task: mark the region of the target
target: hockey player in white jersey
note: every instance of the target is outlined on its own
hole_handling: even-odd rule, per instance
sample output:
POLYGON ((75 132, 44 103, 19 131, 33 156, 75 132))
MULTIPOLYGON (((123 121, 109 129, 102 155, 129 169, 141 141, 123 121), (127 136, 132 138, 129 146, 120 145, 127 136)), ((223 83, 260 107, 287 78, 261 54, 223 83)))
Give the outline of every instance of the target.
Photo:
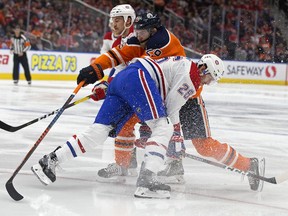
MULTIPOLYGON (((95 119, 95 121, 86 131, 73 135, 62 147, 58 147, 56 150, 40 159, 38 164, 32 166, 32 170, 43 184, 47 185, 56 180, 55 167, 59 164, 81 155, 97 145, 102 145, 107 138, 112 129, 117 133, 121 130, 126 121, 135 115, 139 120, 148 124, 152 131, 152 136, 148 139, 145 149, 145 155, 136 184, 137 188, 134 196, 144 198, 170 198, 171 187, 158 181, 156 175, 159 170, 164 164, 166 153, 167 145, 173 132, 173 125, 179 124, 179 110, 190 97, 194 95, 199 87, 203 85, 218 81, 222 76, 224 72, 224 65, 221 59, 216 56, 211 54, 207 54, 202 57, 200 62, 207 62, 204 64, 196 64, 191 59, 184 57, 169 57, 154 61, 148 58, 136 58, 128 67, 117 74, 109 86, 106 97, 95 119)), ((94 73, 90 73, 85 70, 81 70, 77 80, 78 83, 86 79, 86 84, 90 84, 100 79, 99 74, 94 73)))
MULTIPOLYGON (((105 53, 115 47, 119 45, 124 46, 129 38, 135 36, 134 28, 133 24, 136 17, 135 12, 131 5, 127 4, 121 4, 114 7, 110 12, 110 27, 112 31, 105 34, 103 41, 103 45, 101 49, 101 54, 105 53)), ((115 163, 107 165, 113 169, 118 164, 127 164, 128 171, 127 174, 131 176, 138 176, 137 170, 136 147, 131 151, 127 151, 128 146, 127 143, 133 145, 135 138, 133 131, 129 133, 121 131, 115 139, 114 146, 115 146, 114 151, 115 163)), ((116 74, 127 66, 126 64, 121 64, 111 69, 107 69, 103 72, 109 75, 107 81, 103 81, 94 86, 92 90, 93 94, 91 98, 95 101, 98 101, 104 99, 106 95, 106 91, 110 82, 116 74)), ((97 173, 97 180, 106 182, 106 178, 102 177, 107 175, 106 168, 100 169, 97 173)), ((107 178, 108 182, 111 179, 107 178)))
POLYGON ((104 36, 103 40, 103 44, 100 51, 101 54, 108 52, 110 49, 120 44, 125 44, 130 37, 134 36, 133 29, 134 31, 133 25, 136 15, 134 10, 131 5, 127 4, 122 4, 114 7, 110 12, 110 21, 109 25, 111 29, 111 31, 107 32, 104 36))

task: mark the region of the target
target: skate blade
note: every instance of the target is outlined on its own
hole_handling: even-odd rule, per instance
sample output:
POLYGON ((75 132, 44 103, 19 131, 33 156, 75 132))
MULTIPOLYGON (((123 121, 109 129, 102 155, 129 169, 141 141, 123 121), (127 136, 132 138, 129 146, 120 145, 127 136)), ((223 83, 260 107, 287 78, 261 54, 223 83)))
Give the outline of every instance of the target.
POLYGON ((138 198, 142 198, 157 199, 170 199, 170 193, 169 191, 159 190, 155 191, 151 191, 147 188, 141 187, 137 187, 135 194, 134 192, 134 197, 138 198))
MULTIPOLYGON (((265 173, 265 158, 262 158, 259 162, 259 175, 264 177, 265 173)), ((260 180, 259 185, 257 191, 260 192, 263 190, 264 185, 264 181, 262 180, 260 180)))
POLYGON ((185 179, 184 179, 183 175, 177 175, 173 176, 157 176, 157 178, 161 183, 166 184, 183 184, 185 183, 185 179))
POLYGON ((125 183, 126 181, 126 176, 117 176, 109 178, 105 178, 98 175, 96 177, 96 181, 103 183, 125 183))
POLYGON ((51 183, 53 182, 47 177, 43 171, 41 166, 39 165, 41 164, 36 164, 37 165, 33 165, 31 168, 32 171, 40 181, 40 182, 46 186, 50 184, 51 183))

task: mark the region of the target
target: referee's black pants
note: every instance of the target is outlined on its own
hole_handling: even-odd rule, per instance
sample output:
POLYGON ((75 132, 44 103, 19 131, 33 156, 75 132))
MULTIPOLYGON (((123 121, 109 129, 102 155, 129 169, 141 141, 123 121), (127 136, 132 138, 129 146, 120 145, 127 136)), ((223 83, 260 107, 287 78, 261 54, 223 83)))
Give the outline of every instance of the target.
POLYGON ((26 53, 22 53, 24 54, 21 56, 17 55, 19 54, 14 54, 13 59, 14 64, 13 67, 13 79, 14 81, 18 81, 19 79, 19 70, 20 62, 24 70, 25 77, 27 81, 31 81, 31 77, 29 68, 28 61, 26 53))

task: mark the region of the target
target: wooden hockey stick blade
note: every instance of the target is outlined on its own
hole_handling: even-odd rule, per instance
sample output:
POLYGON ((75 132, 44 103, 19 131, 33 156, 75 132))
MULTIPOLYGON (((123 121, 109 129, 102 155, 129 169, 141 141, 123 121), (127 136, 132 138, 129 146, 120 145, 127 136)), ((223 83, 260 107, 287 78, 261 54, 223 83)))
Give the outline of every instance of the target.
POLYGON ((15 177, 11 177, 6 183, 6 189, 11 198, 12 198, 16 201, 19 201, 23 199, 23 196, 19 193, 18 193, 13 184, 13 178, 15 177))
MULTIPOLYGON (((37 122, 50 116, 55 114, 59 112, 60 109, 56 109, 58 110, 55 110, 50 113, 40 117, 31 121, 18 126, 12 126, 7 124, 2 121, 0 121, 0 128, 9 132, 13 132, 17 131, 21 129, 37 122)), ((67 109, 71 107, 87 100, 90 99, 93 94, 92 94, 73 102, 69 104, 64 108, 67 109)))
POLYGON ((279 184, 287 180, 288 180, 288 174, 287 172, 279 176, 268 178, 263 176, 257 175, 248 171, 249 172, 245 172, 241 170, 231 167, 227 166, 227 165, 212 161, 211 161, 207 159, 196 156, 191 154, 185 153, 185 157, 186 157, 211 165, 224 169, 240 174, 248 176, 259 179, 272 184, 279 184))

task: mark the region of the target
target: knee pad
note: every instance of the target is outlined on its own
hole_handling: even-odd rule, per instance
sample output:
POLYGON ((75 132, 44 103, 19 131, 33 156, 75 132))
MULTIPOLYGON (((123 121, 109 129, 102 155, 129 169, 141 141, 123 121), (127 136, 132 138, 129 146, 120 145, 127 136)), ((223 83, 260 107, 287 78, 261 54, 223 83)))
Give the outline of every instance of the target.
POLYGON ((146 122, 149 127, 151 128, 152 134, 148 141, 149 142, 153 141, 159 144, 161 144, 167 147, 170 139, 173 133, 173 126, 166 117, 162 117, 162 118, 151 120, 150 120, 146 122))

